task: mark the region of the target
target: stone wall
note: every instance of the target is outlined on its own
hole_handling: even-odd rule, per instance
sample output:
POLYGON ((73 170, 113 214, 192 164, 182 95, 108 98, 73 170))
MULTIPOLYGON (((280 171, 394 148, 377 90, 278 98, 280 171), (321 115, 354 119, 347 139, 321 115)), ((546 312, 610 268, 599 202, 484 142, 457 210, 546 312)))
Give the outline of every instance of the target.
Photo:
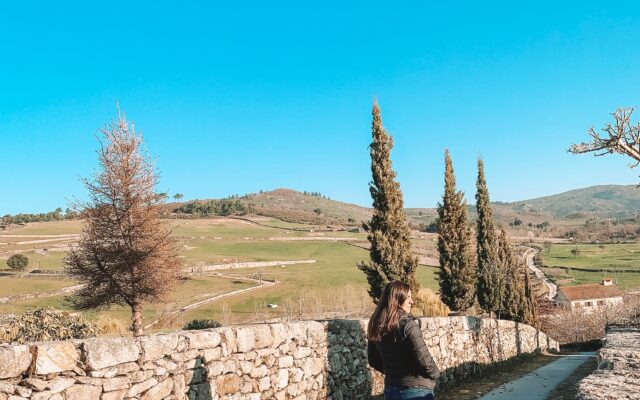
MULTIPOLYGON (((255 399, 367 399, 371 393, 379 393, 382 388, 382 376, 367 367, 365 330, 367 321, 334 320, 330 321, 310 321, 222 328, 199 331, 186 331, 133 338, 106 338, 0 346, 0 400, 78 400, 95 399, 110 400, 131 399, 148 400, 171 399, 255 399)), ((436 362, 443 372, 442 382, 449 382, 476 372, 488 365, 525 353, 558 349, 557 343, 531 327, 511 322, 469 317, 419 319, 425 339, 436 362)))
POLYGON ((603 348, 598 352, 598 369, 580 382, 577 398, 581 400, 599 400, 640 399, 640 329, 611 330, 605 336, 603 348))

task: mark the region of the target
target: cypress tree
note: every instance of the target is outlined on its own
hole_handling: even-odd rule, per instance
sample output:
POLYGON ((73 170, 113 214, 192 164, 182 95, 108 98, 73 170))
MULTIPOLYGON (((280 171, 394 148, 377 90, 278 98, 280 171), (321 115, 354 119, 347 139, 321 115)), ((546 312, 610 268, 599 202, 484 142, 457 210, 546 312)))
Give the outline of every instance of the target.
POLYGON ((478 173, 476 186, 477 190, 476 194, 477 222, 476 236, 477 242, 477 263, 478 267, 477 292, 477 296, 480 306, 487 312, 497 312, 501 306, 500 295, 500 268, 498 256, 498 242, 495 224, 492 213, 489 196, 484 173, 484 165, 482 159, 478 159, 478 173))
POLYGON ((506 232, 503 227, 498 238, 498 251, 500 279, 500 286, 499 291, 501 300, 500 319, 506 319, 520 322, 525 308, 524 301, 524 290, 523 279, 521 273, 521 265, 508 240, 506 232))
POLYGON ((445 185, 442 203, 438 204, 438 247, 440 267, 438 278, 440 290, 440 299, 453 311, 463 311, 471 307, 475 299, 476 274, 472 251, 471 236, 471 230, 468 223, 467 206, 464 195, 461 191, 456 191, 456 182, 451 158, 448 150, 445 150, 445 185))
POLYGON ((536 291, 534 286, 530 280, 529 270, 525 267, 524 276, 524 306, 522 313, 522 322, 537 328, 541 327, 538 313, 538 308, 536 291))
POLYGON ((370 261, 367 263, 363 261, 358 263, 358 268, 365 273, 370 287, 368 292, 376 304, 382 293, 382 290, 387 283, 393 280, 399 280, 410 285, 413 293, 417 294, 419 286, 415 276, 415 272, 418 264, 417 259, 411 252, 410 231, 403 209, 403 199, 399 183, 395 181, 396 174, 392 168, 390 153, 393 146, 393 140, 383 127, 378 104, 374 101, 372 113, 372 142, 369 147, 371 159, 372 182, 368 185, 373 202, 373 215, 369 223, 363 223, 363 228, 368 234, 368 239, 371 245, 370 250, 370 261))

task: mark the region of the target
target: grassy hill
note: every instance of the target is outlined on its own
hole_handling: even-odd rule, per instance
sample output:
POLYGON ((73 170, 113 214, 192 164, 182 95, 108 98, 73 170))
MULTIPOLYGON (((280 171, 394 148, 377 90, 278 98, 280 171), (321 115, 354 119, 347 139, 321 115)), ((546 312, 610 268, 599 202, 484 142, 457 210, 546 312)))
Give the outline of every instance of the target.
POLYGON ((634 185, 599 185, 574 190, 554 195, 508 203, 513 211, 531 213, 547 213, 557 217, 568 217, 578 214, 586 216, 625 217, 632 215, 640 211, 640 190, 634 185))
MULTIPOLYGON (((501 202, 493 202, 495 215, 501 223, 507 224, 517 218, 525 217, 527 221, 536 224, 555 219, 564 219, 598 217, 616 217, 623 218, 634 215, 640 210, 640 190, 633 185, 601 185, 578 189, 554 195, 509 203, 501 202)), ((337 201, 318 195, 305 193, 289 189, 282 188, 271 191, 250 194, 232 199, 251 208, 252 213, 296 223, 358 226, 371 218, 371 209, 348 203, 337 201)), ((405 208, 409 222, 417 227, 421 224, 427 225, 436 218, 436 208, 405 208)), ((470 205, 470 217, 475 219, 475 207, 470 205)), ((175 208, 180 204, 171 204, 175 208)))

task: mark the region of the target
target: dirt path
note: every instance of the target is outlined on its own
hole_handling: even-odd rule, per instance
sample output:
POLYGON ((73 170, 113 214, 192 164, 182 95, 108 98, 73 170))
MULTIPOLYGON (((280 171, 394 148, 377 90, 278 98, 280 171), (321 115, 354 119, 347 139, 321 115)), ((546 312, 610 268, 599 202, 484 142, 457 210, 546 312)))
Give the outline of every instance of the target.
POLYGON ((535 276, 542 281, 548 290, 548 299, 552 301, 554 300, 556 296, 558 291, 558 287, 555 283, 551 282, 544 272, 537 267, 534 262, 534 258, 539 250, 532 248, 528 248, 524 255, 527 265, 530 270, 534 272, 535 276))
POLYGON ((534 371, 520 378, 500 386, 480 398, 480 400, 542 400, 547 399, 557 386, 563 382, 572 375, 575 370, 595 356, 594 352, 586 352, 578 354, 565 356, 534 371))

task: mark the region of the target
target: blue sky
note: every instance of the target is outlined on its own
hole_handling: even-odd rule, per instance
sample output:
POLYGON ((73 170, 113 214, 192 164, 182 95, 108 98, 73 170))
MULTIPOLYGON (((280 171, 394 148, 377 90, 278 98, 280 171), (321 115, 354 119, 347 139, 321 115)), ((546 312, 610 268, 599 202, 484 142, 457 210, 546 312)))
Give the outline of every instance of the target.
POLYGON ((443 149, 450 148, 460 188, 473 200, 476 158, 483 155, 492 200, 515 201, 597 184, 635 184, 640 170, 630 170, 624 157, 571 156, 565 152, 572 142, 586 140, 587 127, 604 125, 618 106, 638 106, 640 89, 640 53, 635 48, 640 39, 640 6, 635 2, 540 2, 524 6, 515 2, 376 2, 171 2, 19 2, 5 3, 0 14, 0 169, 1 179, 0 214, 44 211, 66 206, 66 199, 86 194, 78 179, 96 169, 97 130, 115 116, 115 100, 141 132, 162 176, 159 191, 182 192, 186 199, 219 197, 284 187, 321 192, 335 199, 370 206, 368 187, 371 101, 378 98, 386 127, 394 136, 393 162, 408 206, 434 207, 442 194, 443 149))

